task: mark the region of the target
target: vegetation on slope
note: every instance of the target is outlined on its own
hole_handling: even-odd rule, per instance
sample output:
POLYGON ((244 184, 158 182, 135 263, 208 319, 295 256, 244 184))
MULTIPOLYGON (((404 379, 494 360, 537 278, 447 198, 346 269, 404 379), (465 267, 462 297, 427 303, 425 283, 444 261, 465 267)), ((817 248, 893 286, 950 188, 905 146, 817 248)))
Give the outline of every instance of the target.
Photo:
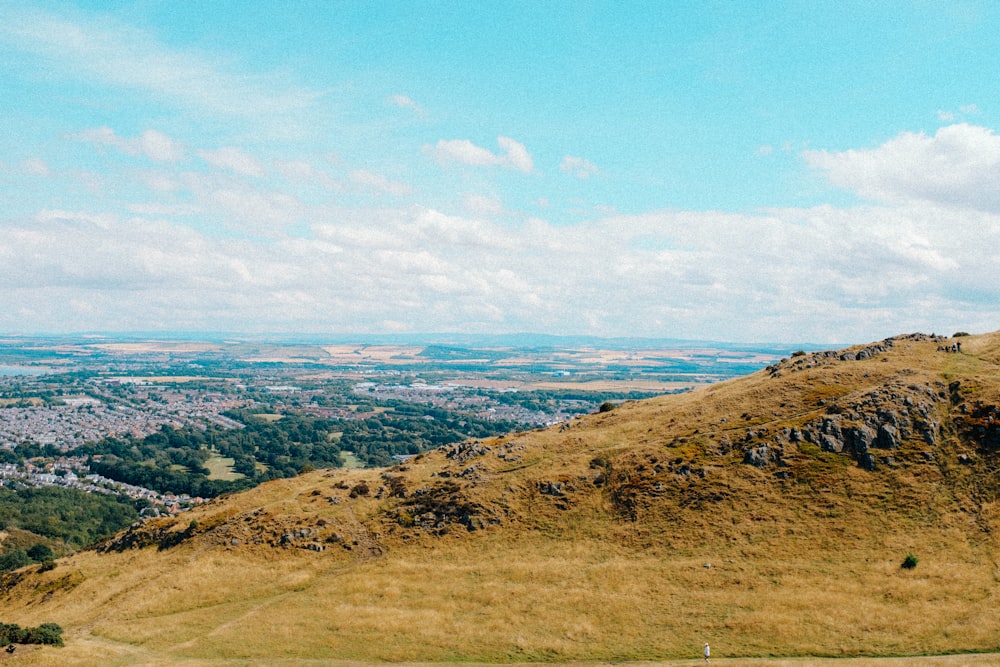
POLYGON ((0 488, 0 530, 3 534, 0 544, 0 571, 15 569, 33 562, 51 561, 56 552, 63 553, 92 543, 115 533, 137 520, 139 515, 135 506, 126 498, 96 494, 89 494, 78 490, 54 487, 11 489, 0 488))

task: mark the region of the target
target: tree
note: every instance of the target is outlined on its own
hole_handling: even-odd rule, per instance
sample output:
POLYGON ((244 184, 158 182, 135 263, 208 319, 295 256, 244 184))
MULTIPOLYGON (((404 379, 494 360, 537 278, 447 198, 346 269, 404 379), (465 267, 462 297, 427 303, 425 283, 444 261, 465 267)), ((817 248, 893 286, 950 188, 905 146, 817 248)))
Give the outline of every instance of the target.
POLYGON ((30 564, 33 562, 24 550, 20 549, 16 549, 7 553, 0 557, 0 572, 15 570, 30 564))
POLYGON ((42 562, 54 558, 54 552, 49 546, 41 543, 38 543, 29 548, 26 553, 30 558, 36 562, 42 562))

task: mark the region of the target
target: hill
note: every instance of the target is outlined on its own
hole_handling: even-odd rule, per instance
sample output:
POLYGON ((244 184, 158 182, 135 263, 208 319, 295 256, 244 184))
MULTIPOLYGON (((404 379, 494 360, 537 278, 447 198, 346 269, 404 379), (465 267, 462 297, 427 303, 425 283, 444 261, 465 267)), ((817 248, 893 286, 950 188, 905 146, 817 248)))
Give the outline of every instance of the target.
POLYGON ((222 665, 267 660, 268 664, 317 664, 310 660, 507 662, 511 661, 646 660, 696 656, 704 640, 727 656, 888 655, 995 651, 1000 643, 998 532, 1000 528, 1000 333, 950 339, 914 334, 834 352, 801 353, 750 376, 683 394, 630 403, 554 428, 450 445, 390 469, 313 472, 216 499, 175 519, 154 519, 135 525, 95 548, 60 560, 50 572, 28 567, 0 579, 3 622, 31 625, 54 621, 64 628, 67 647, 41 649, 23 657, 23 665, 222 665), (960 341, 961 353, 939 350, 960 341))

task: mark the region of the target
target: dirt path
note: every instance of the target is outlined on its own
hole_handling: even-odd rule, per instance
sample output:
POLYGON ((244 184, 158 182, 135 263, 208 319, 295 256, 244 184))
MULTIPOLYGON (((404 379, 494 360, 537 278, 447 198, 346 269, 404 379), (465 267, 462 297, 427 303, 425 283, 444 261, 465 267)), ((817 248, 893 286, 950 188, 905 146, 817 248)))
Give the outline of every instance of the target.
MULTIPOLYGON (((188 656, 182 657, 160 652, 151 652, 138 647, 93 637, 90 641, 71 642, 64 648, 49 647, 28 657, 28 653, 39 647, 29 646, 20 647, 12 656, 2 653, 0 660, 17 658, 19 654, 25 657, 24 666, 53 667, 99 667, 112 665, 119 667, 385 667, 385 663, 369 663, 344 660, 277 657, 273 658, 201 659, 188 656)), ((1000 667, 1000 654, 961 654, 942 656, 884 658, 742 658, 712 657, 710 665, 716 667, 878 667, 1000 667)), ((560 663, 508 663, 502 664, 468 663, 463 667, 693 667, 706 664, 699 656, 690 659, 637 662, 596 662, 583 661, 560 663)), ((449 667, 453 663, 395 662, 392 667, 449 667)))

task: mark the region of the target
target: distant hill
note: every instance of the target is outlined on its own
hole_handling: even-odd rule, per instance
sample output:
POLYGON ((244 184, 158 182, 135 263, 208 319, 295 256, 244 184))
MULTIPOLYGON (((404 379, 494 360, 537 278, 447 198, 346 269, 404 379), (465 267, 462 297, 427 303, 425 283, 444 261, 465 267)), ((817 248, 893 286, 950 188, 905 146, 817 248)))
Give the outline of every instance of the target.
POLYGON ((30 625, 55 621, 65 630, 66 648, 34 651, 31 664, 234 664, 226 660, 279 660, 293 666, 311 659, 381 661, 612 661, 694 657, 707 640, 718 656, 881 655, 996 651, 1000 643, 1000 333, 949 339, 913 334, 832 352, 803 352, 752 375, 686 393, 629 403, 554 428, 450 445, 389 469, 313 472, 212 501, 177 518, 146 520, 89 551, 60 560, 50 572, 27 567, 0 580, 1 621, 30 625))
POLYGON ((753 351, 783 354, 799 349, 814 350, 821 347, 810 343, 741 343, 673 338, 607 337, 580 335, 561 335, 530 333, 492 334, 438 333, 292 334, 271 333, 255 335, 241 333, 164 331, 146 332, 99 332, 57 335, 7 336, 11 342, 37 341, 83 343, 94 344, 104 342, 186 341, 196 343, 239 343, 293 345, 322 345, 341 344, 473 347, 560 349, 571 347, 591 347, 614 350, 707 348, 740 351, 753 351))

